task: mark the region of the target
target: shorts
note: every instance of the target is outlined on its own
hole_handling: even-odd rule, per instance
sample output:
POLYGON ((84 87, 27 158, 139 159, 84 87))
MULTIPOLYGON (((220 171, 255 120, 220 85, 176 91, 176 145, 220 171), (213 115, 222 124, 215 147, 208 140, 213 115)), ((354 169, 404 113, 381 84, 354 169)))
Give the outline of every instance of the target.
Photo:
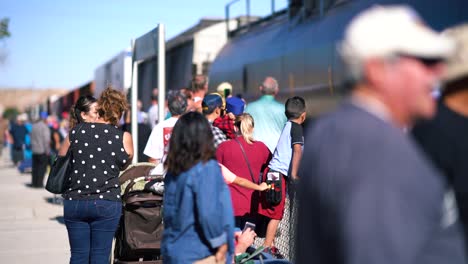
MULTIPOLYGON (((287 177, 282 174, 281 175, 281 182, 282 194, 282 198, 280 203, 276 205, 272 205, 266 202, 265 194, 264 196, 263 193, 262 193, 258 210, 258 213, 271 219, 280 220, 281 220, 284 214, 286 195, 286 178, 287 177)), ((264 173, 265 176, 268 173, 264 173)))

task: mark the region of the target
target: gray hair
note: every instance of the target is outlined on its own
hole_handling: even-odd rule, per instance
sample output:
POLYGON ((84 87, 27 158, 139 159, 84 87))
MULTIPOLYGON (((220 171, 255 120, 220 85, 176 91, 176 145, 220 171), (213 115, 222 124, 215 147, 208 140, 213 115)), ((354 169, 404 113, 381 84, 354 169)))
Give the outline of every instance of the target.
POLYGON ((169 110, 172 116, 177 116, 181 115, 185 113, 187 108, 187 99, 185 95, 181 92, 179 91, 175 91, 171 90, 170 92, 169 90, 167 97, 169 110))
POLYGON ((363 60, 354 54, 352 47, 347 43, 343 41, 339 45, 338 43, 337 49, 346 68, 346 79, 354 83, 359 82, 363 80, 363 60))
MULTIPOLYGON (((347 81, 355 84, 364 81, 365 77, 364 68, 364 64, 366 60, 365 58, 362 58, 356 55, 353 49, 349 44, 343 42, 338 45, 337 49, 346 68, 345 77, 347 81)), ((379 58, 386 62, 391 64, 397 62, 398 56, 394 54, 385 55, 379 56, 379 58)))
POLYGON ((262 84, 263 90, 262 88, 262 93, 268 95, 273 95, 277 93, 279 89, 277 80, 272 77, 268 76, 269 77, 266 77, 262 84))

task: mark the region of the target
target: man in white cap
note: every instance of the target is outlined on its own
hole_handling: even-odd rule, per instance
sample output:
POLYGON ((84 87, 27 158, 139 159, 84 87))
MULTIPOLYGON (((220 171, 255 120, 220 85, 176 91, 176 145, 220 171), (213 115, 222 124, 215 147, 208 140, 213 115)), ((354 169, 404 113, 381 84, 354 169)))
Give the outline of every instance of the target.
POLYGON ((297 254, 297 263, 357 264, 466 263, 462 236, 453 199, 444 199, 446 191, 446 182, 402 129, 411 126, 416 119, 433 117, 436 105, 430 93, 444 71, 443 61, 453 53, 454 44, 450 38, 443 37, 425 26, 414 11, 406 6, 377 6, 366 10, 353 19, 346 29, 340 51, 354 81, 351 97, 333 113, 322 118, 309 130, 300 173, 301 181, 297 254))
POLYGON ((457 48, 455 54, 449 59, 446 72, 443 79, 444 83, 442 94, 437 107, 437 113, 434 119, 417 124, 414 128, 412 132, 416 140, 430 157, 434 163, 447 178, 454 190, 461 222, 464 228, 465 242, 468 238, 468 137, 468 24, 463 24, 444 31, 445 34, 454 38, 457 42, 457 48))

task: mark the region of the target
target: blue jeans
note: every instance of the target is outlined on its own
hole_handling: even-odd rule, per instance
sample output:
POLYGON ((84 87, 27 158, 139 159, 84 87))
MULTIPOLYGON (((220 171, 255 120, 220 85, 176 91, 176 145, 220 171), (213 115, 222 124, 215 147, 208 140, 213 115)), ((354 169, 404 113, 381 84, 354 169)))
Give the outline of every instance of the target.
POLYGON ((122 208, 122 202, 103 200, 64 200, 64 218, 67 229, 71 251, 70 264, 100 264, 109 263, 109 259, 112 246, 112 241, 120 220, 122 208))

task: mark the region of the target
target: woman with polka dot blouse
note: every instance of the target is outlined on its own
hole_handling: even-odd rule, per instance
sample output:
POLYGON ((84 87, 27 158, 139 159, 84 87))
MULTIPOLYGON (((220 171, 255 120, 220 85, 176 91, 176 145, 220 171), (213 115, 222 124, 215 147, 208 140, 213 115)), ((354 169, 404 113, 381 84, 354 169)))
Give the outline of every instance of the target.
POLYGON ((133 146, 131 135, 118 129, 117 125, 123 113, 128 107, 125 95, 115 89, 107 88, 102 94, 98 101, 91 96, 81 97, 71 111, 71 128, 68 136, 61 147, 59 155, 65 155, 70 146, 72 153, 72 169, 68 179, 69 186, 63 195, 64 199, 64 218, 68 233, 71 250, 70 263, 108 263, 112 245, 112 240, 120 219, 122 207, 118 177, 120 172, 130 163, 133 156, 133 146))

